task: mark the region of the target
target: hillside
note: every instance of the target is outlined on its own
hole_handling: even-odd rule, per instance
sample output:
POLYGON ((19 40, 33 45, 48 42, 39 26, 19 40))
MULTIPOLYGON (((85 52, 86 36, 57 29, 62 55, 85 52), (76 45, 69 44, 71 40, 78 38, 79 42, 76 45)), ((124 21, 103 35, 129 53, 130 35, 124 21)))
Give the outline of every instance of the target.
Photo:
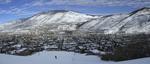
POLYGON ((33 31, 40 32, 41 30, 42 29, 50 31, 58 31, 67 30, 72 31, 76 30, 88 32, 95 32, 107 34, 124 33, 132 33, 130 34, 139 33, 149 33, 150 31, 150 8, 142 8, 127 14, 123 14, 109 15, 103 16, 101 15, 97 16, 84 14, 71 11, 61 10, 56 10, 40 13, 33 16, 25 19, 21 19, 7 23, 1 25, 0 28, 1 32, 15 32, 13 33, 20 32, 28 32, 33 31))

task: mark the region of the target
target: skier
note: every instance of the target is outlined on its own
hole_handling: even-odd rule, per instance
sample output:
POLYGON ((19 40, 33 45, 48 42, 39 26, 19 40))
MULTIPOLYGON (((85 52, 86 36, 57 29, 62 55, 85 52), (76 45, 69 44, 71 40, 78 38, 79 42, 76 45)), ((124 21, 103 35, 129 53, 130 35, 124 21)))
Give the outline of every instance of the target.
POLYGON ((55 56, 55 59, 57 59, 57 56, 55 56))

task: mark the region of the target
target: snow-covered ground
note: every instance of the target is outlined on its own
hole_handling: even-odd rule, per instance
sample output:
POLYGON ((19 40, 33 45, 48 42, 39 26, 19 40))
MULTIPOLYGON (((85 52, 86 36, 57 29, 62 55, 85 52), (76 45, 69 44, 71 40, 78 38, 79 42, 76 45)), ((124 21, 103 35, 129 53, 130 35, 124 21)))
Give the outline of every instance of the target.
POLYGON ((59 51, 52 51, 48 52, 46 51, 42 51, 44 52, 37 53, 33 55, 29 56, 18 56, 10 55, 0 54, 0 64, 149 64, 150 62, 150 58, 145 58, 133 60, 119 62, 107 61, 102 61, 99 57, 91 55, 88 55, 71 52, 59 51))

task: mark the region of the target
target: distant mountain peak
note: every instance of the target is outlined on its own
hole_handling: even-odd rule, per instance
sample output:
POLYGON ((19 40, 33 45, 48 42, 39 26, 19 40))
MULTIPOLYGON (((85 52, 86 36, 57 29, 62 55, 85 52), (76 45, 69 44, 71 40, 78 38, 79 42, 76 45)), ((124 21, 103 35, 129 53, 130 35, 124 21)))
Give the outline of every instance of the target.
POLYGON ((54 13, 61 12, 69 12, 69 10, 51 10, 47 12, 56 12, 54 13))
POLYGON ((150 7, 143 7, 141 8, 136 10, 130 13, 131 14, 135 14, 140 11, 146 11, 144 10, 150 11, 150 7))
POLYGON ((49 14, 61 13, 74 12, 76 11, 66 10, 51 10, 44 12, 40 13, 40 14, 44 14, 51 13, 49 14))

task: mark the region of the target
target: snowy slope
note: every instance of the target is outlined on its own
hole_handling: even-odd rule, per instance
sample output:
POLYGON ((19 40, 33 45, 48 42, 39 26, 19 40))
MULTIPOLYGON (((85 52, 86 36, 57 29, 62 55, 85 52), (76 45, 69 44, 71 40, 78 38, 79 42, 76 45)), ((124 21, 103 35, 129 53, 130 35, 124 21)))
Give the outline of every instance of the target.
POLYGON ((8 55, 0 54, 0 64, 149 64, 150 62, 150 58, 148 57, 149 58, 144 58, 132 60, 117 62, 109 61, 105 61, 101 60, 98 56, 90 55, 81 54, 72 52, 58 51, 52 51, 48 52, 44 51, 43 52, 37 53, 33 55, 29 56, 18 56, 8 55), (57 58, 55 57, 56 55, 57 57, 57 58))
POLYGON ((118 31, 118 27, 115 25, 117 25, 123 20, 130 15, 123 14, 119 14, 121 15, 116 15, 104 16, 100 18, 94 20, 85 24, 82 26, 81 25, 81 29, 88 29, 92 31, 102 32, 107 33, 114 33, 118 31))
POLYGON ((29 18, 21 20, 14 21, 9 23, 3 24, 0 26, 0 30, 4 32, 16 32, 28 30, 31 30, 43 27, 45 27, 45 26, 50 28, 50 29, 54 28, 55 29, 59 28, 57 27, 59 26, 63 27, 65 25, 70 26, 71 28, 71 26, 76 24, 79 23, 85 22, 91 19, 91 18, 95 18, 98 16, 92 16, 84 14, 82 14, 70 11, 60 10, 53 10, 55 11, 42 12, 44 13, 37 14, 29 18))
POLYGON ((129 14, 123 14, 115 15, 105 16, 95 20, 83 25, 81 28, 82 29, 88 29, 92 31, 94 31, 94 30, 98 32, 109 33, 119 33, 117 32, 126 33, 139 33, 143 32, 148 33, 150 32, 150 8, 144 8, 140 9, 129 14), (93 24, 94 23, 96 24, 93 24))
POLYGON ((150 31, 150 8, 141 8, 141 9, 134 11, 128 14, 118 14, 114 15, 98 16, 88 15, 75 12, 71 11, 61 10, 55 10, 42 13, 38 14, 35 15, 29 18, 23 19, 8 23, 4 24, 0 26, 0 30, 3 32, 26 32, 39 29, 44 29, 45 27, 49 28, 46 30, 76 30, 87 31, 98 32, 107 34, 122 33, 149 33, 150 31))

